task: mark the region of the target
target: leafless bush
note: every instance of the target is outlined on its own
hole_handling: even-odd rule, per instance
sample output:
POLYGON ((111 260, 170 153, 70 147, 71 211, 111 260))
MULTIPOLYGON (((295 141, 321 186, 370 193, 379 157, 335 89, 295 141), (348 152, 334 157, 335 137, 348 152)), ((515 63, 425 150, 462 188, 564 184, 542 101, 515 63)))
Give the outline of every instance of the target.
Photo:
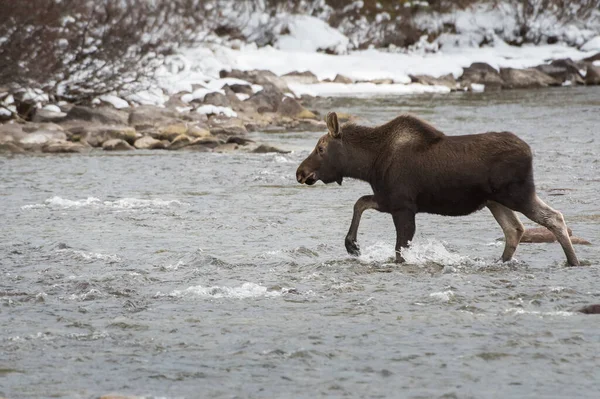
POLYGON ((198 38, 199 29, 209 13, 214 12, 204 0, 37 0, 0 0, 0 10, 0 85, 15 90, 22 88, 38 88, 58 99, 65 99, 77 102, 85 102, 94 97, 117 90, 132 90, 144 84, 165 58, 180 46, 198 38))

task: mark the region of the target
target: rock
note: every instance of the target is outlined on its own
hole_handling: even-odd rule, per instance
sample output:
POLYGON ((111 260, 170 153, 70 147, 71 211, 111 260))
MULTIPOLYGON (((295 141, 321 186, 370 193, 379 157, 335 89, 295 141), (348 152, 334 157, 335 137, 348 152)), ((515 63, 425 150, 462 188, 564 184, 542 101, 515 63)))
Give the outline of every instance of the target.
POLYGON ((274 86, 283 93, 290 93, 291 91, 287 85, 286 81, 272 72, 265 70, 239 71, 241 70, 235 70, 229 71, 222 70, 219 77, 223 78, 228 77, 240 79, 247 81, 253 84, 264 86, 274 86))
POLYGON ((588 314, 600 314, 600 304, 592 304, 594 305, 589 305, 582 308, 578 310, 577 311, 581 313, 588 314))
POLYGON ((486 90, 498 90, 503 86, 503 82, 498 71, 488 64, 487 63, 476 63, 472 63, 469 67, 464 69, 462 74, 459 80, 463 87, 469 87, 472 83, 485 85, 486 90))
POLYGON ((42 148, 42 152, 47 153, 80 153, 89 151, 92 148, 89 146, 87 146, 81 143, 77 143, 66 141, 62 142, 56 142, 48 144, 42 148))
POLYGON ((6 123, 8 124, 0 124, 0 143, 11 142, 16 142, 23 138, 27 135, 23 130, 22 125, 16 124, 6 123))
POLYGON ((189 127, 186 133, 189 137, 196 138, 209 137, 211 136, 211 132, 207 129, 203 127, 197 126, 194 125, 189 127))
POLYGON ((170 147, 169 145, 169 150, 178 150, 189 145, 194 140, 188 136, 184 134, 181 134, 172 141, 170 147))
POLYGON ((500 76, 503 81, 502 87, 511 89, 526 88, 535 88, 560 85, 562 83, 541 71, 534 68, 523 69, 505 68, 501 68, 500 72, 500 76))
POLYGON ((296 130, 301 131, 313 132, 326 131, 327 129, 326 123, 324 121, 318 120, 305 119, 298 122, 300 123, 296 126, 296 130))
POLYGON ((255 142, 256 141, 249 139, 243 137, 233 136, 227 139, 226 143, 233 143, 241 145, 247 145, 255 142))
MULTIPOLYGON (((556 242, 556 238, 553 233, 544 227, 539 227, 537 228, 530 228, 526 229, 520 243, 551 243, 556 242)), ((568 227, 568 233, 571 238, 572 244, 577 245, 592 245, 589 241, 578 237, 572 236, 572 230, 568 227)))
POLYGON ((343 75, 339 74, 337 74, 333 80, 334 83, 351 84, 353 83, 353 80, 343 75))
POLYGON ((252 153, 279 153, 286 154, 292 152, 290 151, 283 150, 273 146, 262 144, 252 151, 252 153))
POLYGON ((383 79, 373 79, 368 82, 371 83, 378 85, 385 84, 392 84, 394 83, 393 79, 385 78, 381 78, 383 79))
POLYGON ((237 84, 233 84, 231 85, 227 85, 222 88, 224 89, 227 87, 233 91, 235 93, 245 94, 250 95, 254 94, 252 87, 248 85, 237 84))
POLYGON ((170 143, 168 140, 158 140, 150 136, 145 136, 140 138, 135 141, 134 146, 137 149, 165 149, 169 147, 170 143))
POLYGON ((187 147, 204 147, 207 149, 212 149, 217 147, 221 145, 221 141, 214 137, 209 137, 205 138, 199 138, 192 141, 189 145, 184 148, 188 149, 192 149, 187 147))
POLYGON ((238 118, 229 118, 221 116, 214 116, 209 119, 210 132, 214 135, 242 135, 247 134, 247 130, 242 120, 238 118))
POLYGON ((125 141, 121 139, 112 139, 105 141, 102 145, 103 150, 108 151, 125 151, 134 150, 135 148, 125 141))
POLYGON ((561 59, 557 60, 553 60, 550 64, 540 65, 534 68, 550 76, 560 83, 568 81, 579 84, 583 84, 584 82, 583 78, 579 72, 580 68, 575 62, 570 59, 561 59))
POLYGON ((67 135, 63 132, 47 130, 40 130, 35 132, 27 134, 26 136, 20 139, 20 143, 22 147, 28 150, 41 150, 43 146, 53 142, 63 142, 67 140, 67 135))
POLYGON ((276 87, 272 85, 270 86, 265 86, 262 91, 257 93, 252 96, 246 101, 255 104, 258 113, 271 112, 276 112, 282 99, 285 95, 276 87))
POLYGON ((31 133, 39 130, 56 131, 64 131, 63 127, 57 124, 53 123, 27 123, 23 125, 22 126, 22 130, 27 133, 31 133))
POLYGON ((157 139, 172 141, 179 136, 187 134, 189 127, 187 123, 178 123, 176 124, 168 125, 160 128, 157 135, 155 135, 157 139))
POLYGON ((137 130, 145 130, 168 125, 176 124, 181 122, 180 116, 176 111, 169 109, 149 105, 145 105, 134 108, 129 114, 128 119, 128 124, 132 126, 137 130))
POLYGON ((595 61, 600 61, 600 52, 592 56, 585 58, 583 61, 591 63, 595 61))
POLYGON ((229 153, 234 152, 239 149, 239 145, 234 143, 228 143, 226 144, 222 144, 218 146, 213 149, 213 152, 222 153, 229 153))
POLYGON ((449 88, 454 91, 457 90, 457 83, 452 74, 448 74, 437 78, 427 75, 409 75, 413 83, 417 83, 425 85, 440 86, 444 86, 449 88))
POLYGON ((206 104, 211 104, 217 106, 228 107, 232 106, 230 101, 225 94, 224 94, 217 92, 211 92, 213 93, 208 93, 204 98, 203 103, 206 104))
POLYGON ((26 151, 25 150, 13 142, 7 141, 9 142, 1 142, 0 140, 0 153, 5 153, 18 154, 23 153, 26 151))
POLYGON ((295 99, 285 96, 284 96, 278 106, 277 111, 278 114, 292 118, 299 119, 316 119, 316 115, 299 104, 295 99))
POLYGON ((600 85, 600 67, 595 66, 591 64, 589 64, 587 68, 587 73, 585 79, 585 83, 588 85, 600 85))
POLYGON ((316 75, 309 71, 299 72, 295 71, 283 75, 281 77, 287 84, 291 83, 304 84, 312 84, 319 83, 319 80, 316 75))
POLYGON ((45 109, 36 109, 33 114, 32 121, 38 123, 42 123, 60 121, 64 119, 67 115, 67 113, 61 112, 57 112, 45 109))
POLYGON ((71 135, 71 141, 77 141, 77 137, 81 141, 86 142, 93 147, 101 147, 105 141, 113 139, 120 139, 132 144, 141 136, 134 128, 128 126, 116 125, 94 125, 79 124, 70 127, 68 130, 71 135))
POLYGON ((83 106, 73 106, 64 119, 65 121, 80 120, 102 124, 122 125, 126 125, 128 120, 128 115, 126 112, 117 110, 111 107, 100 107, 94 108, 83 106))

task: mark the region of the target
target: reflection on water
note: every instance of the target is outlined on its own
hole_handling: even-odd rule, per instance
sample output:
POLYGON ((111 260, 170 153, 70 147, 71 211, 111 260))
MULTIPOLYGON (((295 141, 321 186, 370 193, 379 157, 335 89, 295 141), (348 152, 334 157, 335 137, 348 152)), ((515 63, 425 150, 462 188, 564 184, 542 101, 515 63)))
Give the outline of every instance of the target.
POLYGON ((597 344, 600 340, 596 319, 572 311, 600 300, 598 239, 599 235, 598 88, 550 90, 356 99, 324 99, 315 105, 321 113, 334 110, 359 115, 365 123, 382 123, 406 111, 424 117, 449 135, 511 129, 531 144, 535 155, 535 170, 540 196, 562 212, 573 231, 597 245, 576 247, 579 257, 591 266, 566 269, 559 244, 522 244, 513 262, 497 263, 503 247, 501 230, 486 210, 461 219, 418 214, 414 246, 404 253, 409 265, 391 264, 395 235, 390 215, 366 212, 359 233, 362 255, 353 259, 345 253, 343 242, 355 199, 369 192, 367 184, 348 180, 342 185, 303 187, 295 182, 295 169, 321 134, 252 134, 254 138, 295 150, 289 155, 273 155, 154 152, 1 158, 0 193, 0 331, 0 396, 20 398, 50 397, 87 398, 110 392, 165 397, 496 397, 596 397, 597 344))

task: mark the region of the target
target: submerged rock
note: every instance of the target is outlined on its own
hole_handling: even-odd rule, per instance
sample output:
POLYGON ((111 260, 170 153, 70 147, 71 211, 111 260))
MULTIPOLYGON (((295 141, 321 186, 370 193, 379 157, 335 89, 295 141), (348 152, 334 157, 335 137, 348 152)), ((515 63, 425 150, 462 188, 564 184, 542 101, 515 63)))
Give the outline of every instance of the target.
POLYGON ((592 304, 594 305, 589 305, 582 308, 578 310, 578 312, 586 314, 600 314, 600 304, 592 304))
POLYGON ((257 148, 252 151, 252 153, 279 153, 286 154, 292 152, 290 151, 286 151, 270 145, 260 144, 257 148))
POLYGON ((452 74, 448 74, 437 78, 427 75, 409 75, 412 83, 419 83, 425 85, 439 86, 443 86, 447 87, 451 90, 457 90, 457 83, 452 74))
MULTIPOLYGON (((556 242, 556 238, 553 233, 544 227, 539 227, 535 228, 530 228, 526 229, 520 242, 523 243, 551 243, 556 242)), ((572 244, 585 245, 592 245, 589 241, 578 237, 572 236, 572 230, 568 227, 568 232, 571 239, 572 244)))

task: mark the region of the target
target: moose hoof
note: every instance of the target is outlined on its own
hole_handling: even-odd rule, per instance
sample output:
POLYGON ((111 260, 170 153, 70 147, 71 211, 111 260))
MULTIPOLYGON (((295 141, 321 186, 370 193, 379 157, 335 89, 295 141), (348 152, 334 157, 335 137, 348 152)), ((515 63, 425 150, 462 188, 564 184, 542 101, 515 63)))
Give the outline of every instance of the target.
POLYGON ((360 249, 356 241, 348 238, 345 241, 345 246, 349 254, 355 256, 359 256, 360 254, 360 249))

